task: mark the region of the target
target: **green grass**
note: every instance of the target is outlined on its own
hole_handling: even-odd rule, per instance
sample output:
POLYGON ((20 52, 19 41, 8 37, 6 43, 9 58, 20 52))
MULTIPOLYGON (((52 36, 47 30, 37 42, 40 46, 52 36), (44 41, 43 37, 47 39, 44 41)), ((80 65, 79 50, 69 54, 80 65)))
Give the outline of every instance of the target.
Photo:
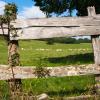
POLYGON ((8 85, 6 81, 0 81, 0 100, 9 100, 9 90, 8 85))
POLYGON ((53 96, 51 95, 55 96, 54 95, 62 96, 67 95, 65 96, 74 95, 81 95, 82 93, 86 93, 90 92, 91 88, 95 83, 95 81, 94 76, 69 76, 65 77, 58 77, 44 78, 34 79, 26 80, 22 80, 23 86, 24 91, 28 92, 32 91, 33 94, 35 94, 48 93, 46 94, 53 96))
POLYGON ((4 40, 0 40, 0 64, 7 64, 7 57, 8 55, 7 52, 8 54, 7 49, 7 44, 4 40))
MULTIPOLYGON (((22 66, 37 66, 40 58, 42 58, 42 62, 44 66, 63 66, 67 65, 88 64, 93 63, 93 58, 92 47, 90 43, 74 44, 64 44, 56 43, 53 45, 49 45, 44 41, 28 40, 30 41, 19 41, 19 45, 20 61, 22 66)), ((7 64, 7 47, 6 43, 2 40, 0 40, 0 64, 7 64)))
MULTIPOLYGON (((95 83, 95 80, 93 75, 89 75, 87 76, 74 76, 60 77, 56 77, 44 78, 32 79, 22 80, 22 84, 23 92, 28 93, 33 93, 33 95, 38 95, 42 93, 46 93, 50 96, 54 96, 58 97, 59 95, 59 97, 68 96, 80 95, 85 94, 91 94, 92 88, 92 87, 95 83)), ((9 96, 9 90, 8 92, 7 82, 3 81, 0 81, 0 88, 1 96, 3 93, 3 97, 7 98, 5 97, 9 96)))

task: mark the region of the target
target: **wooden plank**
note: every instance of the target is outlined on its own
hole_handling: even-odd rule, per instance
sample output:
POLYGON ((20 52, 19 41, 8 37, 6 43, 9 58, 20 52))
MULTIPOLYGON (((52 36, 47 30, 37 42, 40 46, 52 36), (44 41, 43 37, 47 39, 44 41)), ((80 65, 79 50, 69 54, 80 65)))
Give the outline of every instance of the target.
POLYGON ((3 33, 1 29, 0 30, 0 35, 6 35, 8 34, 8 30, 6 29, 4 29, 4 34, 3 33))
MULTIPOLYGON (((99 15, 84 17, 71 17, 55 18, 50 18, 34 19, 26 19, 20 20, 18 19, 14 22, 12 22, 12 26, 13 24, 18 30, 18 34, 17 32, 18 36, 16 37, 12 37, 12 35, 10 36, 11 40, 22 39, 35 39, 46 38, 61 37, 65 37, 78 36, 95 35, 99 35, 100 33, 100 15, 98 14, 99 15)), ((4 25, 5 29, 5 35, 7 35, 7 27, 5 26, 4 25)), ((3 35, 1 28, 0 30, 0 34, 3 35)))
MULTIPOLYGON (((99 35, 100 33, 100 26, 83 26, 79 27, 68 27, 70 28, 66 27, 34 27, 26 28, 22 30, 23 29, 18 29, 17 37, 13 37, 11 34, 11 40, 26 39, 35 39, 46 38, 61 37, 67 37, 78 36, 82 36, 95 35, 99 35)), ((5 33, 7 36, 7 29, 5 29, 5 33)), ((0 33, 2 33, 2 30, 0 30, 0 33)))
POLYGON ((49 26, 80 26, 85 25, 83 26, 97 25, 98 26, 99 25, 100 27, 100 15, 97 15, 93 17, 89 16, 91 17, 68 17, 54 18, 48 18, 34 19, 20 19, 22 20, 18 19, 14 22, 12 22, 13 25, 18 28, 20 27, 20 28, 33 26, 37 27, 36 26, 38 27, 41 26, 39 27, 43 26, 41 27, 46 26, 44 27, 49 26))
MULTIPOLYGON (((50 74, 49 72, 50 77, 54 77, 52 76, 56 77, 69 76, 85 75, 90 75, 94 74, 96 78, 97 77, 100 77, 100 68, 98 66, 92 65, 88 67, 88 65, 84 67, 84 68, 83 70, 82 66, 78 66, 76 69, 76 66, 72 66, 71 68, 71 66, 55 67, 47 67, 47 69, 50 69, 50 74)), ((30 66, 21 66, 23 67, 18 66, 13 68, 14 73, 14 77, 18 79, 18 78, 21 79, 36 78, 37 78, 34 72, 35 71, 34 68, 36 67, 32 66, 28 67, 30 66)), ((0 80, 5 80, 12 79, 13 77, 12 71, 10 67, 7 66, 9 65, 0 65, 0 80)))
POLYGON ((84 27, 73 27, 69 28, 63 27, 36 27, 32 28, 34 27, 29 28, 25 29, 27 28, 23 29, 23 33, 21 33, 21 30, 19 30, 18 35, 18 37, 12 37, 11 35, 11 40, 22 39, 37 39, 46 38, 61 37, 69 37, 76 36, 80 36, 85 35, 83 36, 90 35, 96 35, 100 34, 100 26, 96 27, 92 26, 88 26, 84 27))

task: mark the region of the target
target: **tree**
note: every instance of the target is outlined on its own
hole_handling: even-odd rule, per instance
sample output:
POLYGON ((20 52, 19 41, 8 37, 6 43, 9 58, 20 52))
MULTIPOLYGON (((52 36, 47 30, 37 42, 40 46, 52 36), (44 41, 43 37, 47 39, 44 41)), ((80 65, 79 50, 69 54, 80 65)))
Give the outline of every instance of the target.
POLYGON ((33 0, 36 2, 35 5, 40 7, 41 10, 47 14, 47 16, 48 16, 53 13, 57 14, 58 15, 59 15, 66 11, 67 9, 69 12, 71 16, 72 11, 75 9, 78 11, 77 15, 79 16, 83 16, 87 15, 87 7, 90 6, 95 6, 97 14, 98 13, 100 13, 100 8, 99 10, 100 6, 100 0, 33 0))
POLYGON ((10 3, 6 5, 5 4, 4 15, 0 16, 0 24, 4 37, 7 37, 4 39, 6 39, 8 46, 8 61, 9 67, 13 67, 19 64, 19 56, 17 48, 18 46, 18 41, 14 40, 10 40, 11 33, 13 37, 13 35, 12 32, 16 34, 16 30, 12 24, 11 26, 11 21, 15 20, 17 15, 17 8, 15 4, 10 4, 10 3), (6 34, 5 35, 4 28, 3 26, 5 25, 8 30, 8 33, 6 34))
POLYGON ((59 15, 65 11, 66 11, 66 10, 68 7, 68 1, 70 0, 66 1, 68 0, 33 0, 36 2, 35 5, 40 7, 41 10, 46 13, 47 17, 51 16, 49 15, 53 13, 54 13, 59 15))
POLYGON ((100 0, 72 0, 72 7, 73 5, 78 12, 77 15, 80 16, 84 16, 88 15, 87 8, 89 6, 95 6, 95 8, 97 13, 100 13, 100 0))

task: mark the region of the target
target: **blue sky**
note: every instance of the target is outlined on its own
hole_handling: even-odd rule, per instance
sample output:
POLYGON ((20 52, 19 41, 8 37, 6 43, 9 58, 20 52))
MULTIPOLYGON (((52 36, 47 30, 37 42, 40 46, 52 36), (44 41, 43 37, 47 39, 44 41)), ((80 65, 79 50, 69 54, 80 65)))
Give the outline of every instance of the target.
POLYGON ((34 5, 34 2, 31 0, 0 0, 8 3, 12 3, 12 2, 16 4, 18 8, 18 10, 19 12, 23 10, 24 7, 30 7, 34 5))
MULTIPOLYGON (((15 3, 17 6, 18 7, 18 13, 19 13, 19 16, 26 16, 28 19, 29 17, 36 17, 36 16, 39 17, 39 16, 43 16, 44 17, 45 15, 43 15, 43 12, 39 11, 39 7, 37 8, 37 7, 34 7, 34 1, 31 0, 0 0, 0 1, 3 1, 7 3, 15 3), (36 14, 36 10, 35 9, 37 9, 38 10, 36 14), (33 13, 35 16, 32 16, 33 13), (33 9, 34 11, 32 11, 33 9), (28 13, 28 12, 30 12, 28 13), (26 14, 28 14, 26 15, 26 14), (34 13, 35 13, 35 14, 34 13), (29 16, 28 16, 29 15, 29 16)), ((73 11, 72 15, 73 14, 73 16, 76 16, 76 11, 73 11)), ((62 14, 62 16, 68 14, 66 12, 62 14)), ((53 16, 55 16, 54 14, 53 16)))
POLYGON ((30 0, 0 0, 0 14, 3 14, 3 12, 5 4, 10 3, 15 3, 17 5, 18 9, 18 18, 42 18, 43 16, 43 18, 47 16, 44 14, 45 13, 41 11, 39 7, 34 6, 34 1, 30 0), (2 8, 2 6, 3 6, 3 7, 2 8))

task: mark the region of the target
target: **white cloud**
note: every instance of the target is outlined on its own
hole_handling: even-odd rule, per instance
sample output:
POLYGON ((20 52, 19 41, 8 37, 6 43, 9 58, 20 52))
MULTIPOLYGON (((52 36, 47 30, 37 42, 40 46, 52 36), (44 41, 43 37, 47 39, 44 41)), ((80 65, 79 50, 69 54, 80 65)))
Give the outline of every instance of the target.
POLYGON ((39 7, 33 6, 31 7, 24 7, 23 11, 22 11, 18 14, 18 18, 43 18, 47 16, 41 11, 39 7))
POLYGON ((6 3, 4 1, 0 1, 0 15, 3 15, 4 14, 4 10, 6 3))
MULTIPOLYGON (((18 13, 18 18, 26 18, 24 19, 29 18, 43 18, 47 16, 41 11, 39 7, 33 6, 31 7, 24 7, 22 11, 18 13)), ((7 3, 3 1, 0 0, 0 15, 3 15, 4 13, 4 8, 7 3)))

